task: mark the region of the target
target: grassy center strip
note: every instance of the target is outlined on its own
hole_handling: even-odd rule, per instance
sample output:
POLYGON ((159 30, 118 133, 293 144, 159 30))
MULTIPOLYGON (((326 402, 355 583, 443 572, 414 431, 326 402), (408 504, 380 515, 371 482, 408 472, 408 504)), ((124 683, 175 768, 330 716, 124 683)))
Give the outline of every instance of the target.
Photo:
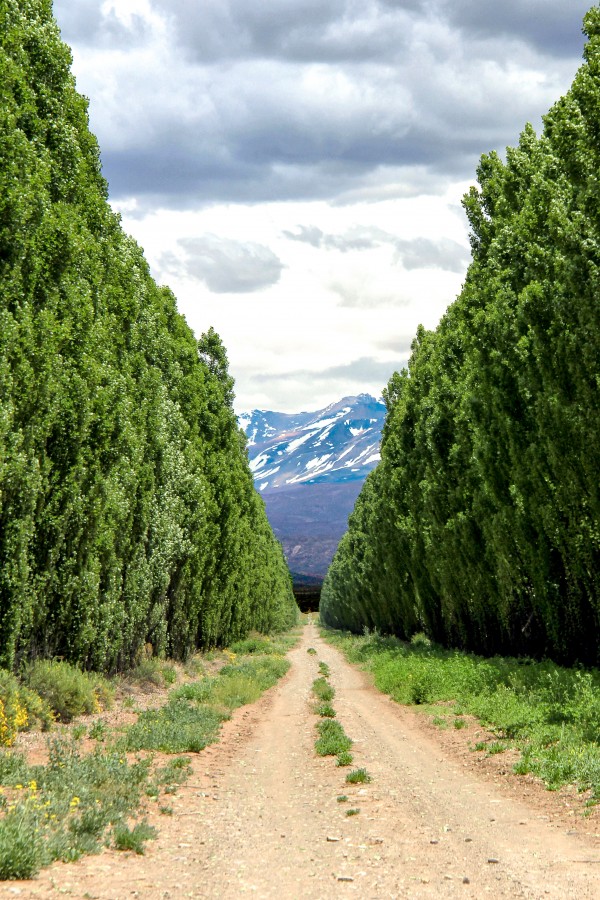
MULTIPOLYGON (((350 766, 354 760, 350 750, 353 741, 348 737, 340 723, 333 720, 336 714, 331 702, 335 695, 335 690, 327 680, 330 674, 329 666, 323 662, 319 662, 319 670, 322 675, 313 682, 312 690, 318 701, 313 705, 313 711, 322 718, 316 725, 319 736, 315 743, 315 750, 319 756, 337 756, 336 765, 340 767, 350 766)), ((351 784, 360 783, 367 783, 372 780, 365 769, 356 769, 346 774, 346 782, 351 784)), ((359 813, 359 809, 350 809, 345 815, 355 815, 359 813)), ((348 798, 344 796, 337 798, 340 803, 348 798)))

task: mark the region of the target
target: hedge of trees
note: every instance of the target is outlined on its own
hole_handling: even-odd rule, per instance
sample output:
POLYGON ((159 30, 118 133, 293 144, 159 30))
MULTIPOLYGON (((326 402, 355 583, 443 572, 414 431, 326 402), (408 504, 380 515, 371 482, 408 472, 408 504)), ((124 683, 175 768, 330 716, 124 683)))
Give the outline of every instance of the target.
POLYGON ((131 662, 144 644, 151 643, 155 652, 183 658, 192 648, 227 642, 254 628, 264 630, 288 627, 298 614, 284 557, 267 521, 262 501, 254 490, 243 439, 232 408, 233 392, 224 347, 211 329, 198 342, 178 311, 171 291, 154 283, 140 248, 124 233, 108 202, 96 140, 89 131, 86 100, 75 91, 69 47, 62 43, 49 0, 0 0, 0 665, 11 666, 34 655, 61 656, 89 667, 112 671, 131 662))
POLYGON ((600 664, 600 178, 600 9, 596 6, 585 17, 585 60, 568 92, 546 115, 541 137, 527 125, 517 147, 507 149, 505 163, 494 153, 482 157, 478 170, 479 189, 472 188, 464 201, 472 232, 472 260, 463 290, 433 333, 420 329, 414 342, 408 370, 393 376, 387 389, 388 414, 383 439, 381 463, 365 484, 323 588, 320 614, 327 623, 353 630, 374 626, 404 637, 423 629, 439 643, 488 653, 505 652, 600 664))

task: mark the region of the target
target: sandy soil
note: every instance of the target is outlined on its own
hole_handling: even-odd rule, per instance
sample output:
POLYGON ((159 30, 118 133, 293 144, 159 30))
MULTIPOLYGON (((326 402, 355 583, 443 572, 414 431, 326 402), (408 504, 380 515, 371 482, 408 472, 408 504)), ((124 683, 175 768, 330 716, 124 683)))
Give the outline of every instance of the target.
POLYGON ((173 798, 173 817, 157 816, 159 838, 148 844, 145 857, 111 851, 67 865, 53 865, 33 881, 0 885, 0 897, 53 897, 59 895, 106 900, 173 898, 333 898, 353 896, 365 898, 600 898, 600 818, 596 812, 583 818, 581 801, 569 790, 552 795, 532 780, 509 775, 512 760, 506 754, 486 758, 467 749, 478 733, 474 723, 468 729, 441 731, 416 712, 400 707, 374 690, 365 675, 347 664, 338 652, 323 642, 313 624, 307 626, 299 646, 289 655, 293 665, 287 676, 255 705, 240 709, 223 728, 222 741, 193 758, 193 775, 173 798), (354 766, 366 767, 373 783, 353 786, 345 783, 346 768, 338 768, 332 758, 318 758, 314 751, 316 717, 311 710, 311 685, 318 672, 318 660, 329 663, 338 718, 353 741, 354 766), (348 808, 359 809, 358 815, 346 816, 348 808))

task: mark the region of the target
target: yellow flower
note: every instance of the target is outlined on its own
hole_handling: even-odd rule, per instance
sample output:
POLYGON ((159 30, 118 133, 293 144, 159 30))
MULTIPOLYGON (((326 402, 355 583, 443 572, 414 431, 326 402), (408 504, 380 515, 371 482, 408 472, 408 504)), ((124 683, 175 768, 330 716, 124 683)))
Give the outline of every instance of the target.
POLYGON ((70 802, 70 806, 73 808, 79 805, 81 799, 76 796, 74 796, 70 802))

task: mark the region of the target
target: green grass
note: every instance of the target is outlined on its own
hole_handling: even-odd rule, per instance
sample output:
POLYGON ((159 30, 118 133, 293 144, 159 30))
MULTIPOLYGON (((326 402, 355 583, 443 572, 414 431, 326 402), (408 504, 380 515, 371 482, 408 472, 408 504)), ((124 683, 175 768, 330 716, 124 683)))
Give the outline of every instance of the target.
POLYGON ((314 712, 321 717, 334 718, 336 717, 336 713, 334 708, 330 703, 324 702, 325 703, 316 704, 314 708, 314 712))
POLYGON ((285 636, 277 635, 272 637, 253 633, 250 636, 231 645, 230 650, 238 655, 269 655, 284 654, 290 649, 291 645, 285 636))
POLYGON ((330 674, 330 669, 327 663, 322 662, 319 662, 319 670, 320 674, 324 677, 328 677, 330 674))
POLYGON ((122 851, 132 851, 139 855, 144 855, 145 842, 156 837, 156 829, 144 821, 136 824, 133 828, 129 828, 126 823, 118 823, 113 830, 113 840, 115 849, 122 851))
POLYGON ((359 784, 370 783, 372 779, 365 768, 359 768, 349 772, 346 776, 346 783, 359 784))
POLYGON ((328 702, 334 699, 335 694, 335 690, 327 681, 324 677, 319 677, 313 682, 312 689, 313 692, 318 699, 323 702, 328 702))
POLYGON ((228 714, 208 706, 192 704, 182 700, 172 700, 163 707, 142 712, 136 723, 128 728, 124 741, 126 751, 152 750, 167 753, 200 752, 208 745, 218 740, 220 725, 227 718, 228 714))
MULTIPOLYGON (((487 754, 512 747, 522 752, 514 771, 520 774, 534 773, 552 790, 566 784, 575 784, 580 791, 588 791, 592 801, 600 800, 600 671, 577 668, 566 668, 549 661, 500 657, 484 658, 472 654, 439 648, 423 635, 415 636, 410 644, 377 633, 355 636, 327 629, 322 632, 325 638, 341 648, 349 660, 371 671, 377 688, 400 703, 426 706, 429 713, 436 704, 444 704, 438 718, 470 715, 478 719, 497 740, 498 749, 488 742, 481 742, 487 754)), ((454 728, 463 728, 467 723, 462 719, 454 717, 454 728)))
POLYGON ((319 756, 336 756, 343 752, 347 752, 352 745, 352 741, 345 733, 343 728, 340 723, 331 719, 322 719, 316 725, 319 737, 315 743, 315 750, 319 756))
POLYGON ((343 767, 351 765, 353 761, 353 757, 351 753, 347 750, 342 750, 337 754, 337 758, 336 765, 339 767, 343 767))
POLYGON ((289 661, 279 656, 267 655, 263 656, 250 656, 223 667, 216 676, 179 686, 171 691, 166 705, 156 710, 148 710, 140 714, 136 723, 128 728, 125 740, 126 750, 156 750, 167 753, 200 752, 209 744, 217 741, 221 723, 230 716, 230 711, 243 705, 254 702, 267 689, 274 685, 289 668, 289 661))

